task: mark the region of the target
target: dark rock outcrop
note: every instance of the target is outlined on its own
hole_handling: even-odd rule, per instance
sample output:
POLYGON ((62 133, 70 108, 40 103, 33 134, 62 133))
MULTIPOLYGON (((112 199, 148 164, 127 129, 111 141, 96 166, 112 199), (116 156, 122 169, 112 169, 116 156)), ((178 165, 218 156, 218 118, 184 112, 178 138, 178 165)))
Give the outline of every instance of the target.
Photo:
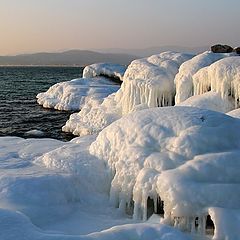
POLYGON ((238 47, 234 49, 234 53, 235 52, 238 54, 240 54, 240 47, 238 47))
POLYGON ((231 46, 219 44, 217 44, 212 46, 211 47, 211 51, 214 53, 229 53, 233 52, 233 48, 231 46))

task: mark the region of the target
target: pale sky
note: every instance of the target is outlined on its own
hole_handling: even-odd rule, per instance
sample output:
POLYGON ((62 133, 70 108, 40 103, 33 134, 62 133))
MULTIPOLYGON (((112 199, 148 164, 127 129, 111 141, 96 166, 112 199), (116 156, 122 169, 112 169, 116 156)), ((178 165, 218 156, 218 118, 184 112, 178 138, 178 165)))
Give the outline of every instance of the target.
POLYGON ((240 0, 0 0, 0 55, 10 55, 12 54, 45 51, 55 51, 71 49, 131 48, 143 48, 157 46, 171 45, 190 46, 192 47, 210 45, 214 43, 224 43, 229 44, 235 47, 240 45, 240 32, 239 28, 240 18, 240 0))

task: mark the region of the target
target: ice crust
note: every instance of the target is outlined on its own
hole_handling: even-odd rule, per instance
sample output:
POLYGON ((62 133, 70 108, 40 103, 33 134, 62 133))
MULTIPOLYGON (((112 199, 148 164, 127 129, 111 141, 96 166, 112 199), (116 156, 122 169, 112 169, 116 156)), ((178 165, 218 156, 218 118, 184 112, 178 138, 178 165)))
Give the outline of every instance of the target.
POLYGON ((102 76, 115 79, 123 80, 123 76, 127 68, 126 66, 117 64, 105 63, 98 63, 90 65, 89 65, 84 68, 83 73, 83 78, 92 78, 102 76))
POLYGON ((74 79, 70 81, 57 83, 49 88, 46 92, 40 93, 37 96, 37 102, 41 105, 46 108, 54 108, 58 110, 68 110, 73 111, 81 109, 85 103, 89 101, 102 102, 105 97, 114 92, 118 90, 120 86, 110 80, 103 77, 99 77, 95 78, 84 78, 74 79))

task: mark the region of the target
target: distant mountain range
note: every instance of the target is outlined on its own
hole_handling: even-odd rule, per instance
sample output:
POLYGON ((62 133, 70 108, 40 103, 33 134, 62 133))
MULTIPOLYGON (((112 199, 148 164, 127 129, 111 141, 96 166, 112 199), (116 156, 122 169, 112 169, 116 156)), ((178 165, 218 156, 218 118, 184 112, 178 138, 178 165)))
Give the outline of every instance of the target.
POLYGON ((209 46, 192 47, 188 47, 178 46, 168 45, 170 46, 163 46, 153 47, 141 49, 123 49, 119 48, 105 49, 93 49, 96 51, 104 53, 117 53, 128 54, 140 57, 145 57, 150 56, 154 54, 156 54, 167 51, 185 52, 188 53, 200 53, 205 51, 209 49, 209 46))
POLYGON ((92 51, 82 50, 71 50, 67 51, 58 53, 44 53, 24 54, 13 56, 0 56, 0 65, 72 65, 83 66, 88 65, 94 63, 102 62, 106 62, 122 64, 129 64, 133 60, 139 57, 135 56, 122 53, 101 53, 92 51))
POLYGON ((190 52, 195 53, 199 53, 207 50, 209 48, 205 46, 192 48, 177 46, 163 46, 161 47, 154 47, 142 49, 97 49, 89 51, 87 50, 71 50, 62 52, 48 53, 47 52, 28 54, 24 54, 13 56, 0 56, 0 65, 72 65, 83 66, 88 65, 93 63, 106 62, 121 64, 127 65, 133 60, 138 58, 145 57, 160 53, 166 51, 190 52))

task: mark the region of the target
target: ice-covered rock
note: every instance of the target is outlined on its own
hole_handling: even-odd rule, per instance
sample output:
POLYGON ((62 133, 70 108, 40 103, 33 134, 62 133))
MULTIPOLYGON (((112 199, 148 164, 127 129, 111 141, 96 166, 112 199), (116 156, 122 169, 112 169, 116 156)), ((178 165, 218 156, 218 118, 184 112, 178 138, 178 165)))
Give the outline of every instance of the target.
POLYGON ((235 106, 235 108, 239 108, 240 86, 240 56, 227 57, 229 58, 222 59, 212 64, 208 67, 205 67, 198 71, 193 77, 193 83, 194 95, 202 94, 208 91, 211 91, 219 93, 222 99, 226 99, 226 101, 232 101, 235 106))
MULTIPOLYGON (((178 223, 184 230, 192 231, 192 230, 196 216, 199 220, 199 225, 198 232, 205 231, 206 221, 206 217, 211 214, 208 210, 209 207, 218 207, 226 209, 232 209, 230 208, 240 209, 239 199, 240 191, 240 180, 237 173, 240 166, 239 156, 240 154, 239 147, 234 150, 228 149, 223 146, 222 145, 223 151, 218 151, 214 153, 203 154, 196 156, 191 160, 179 167, 168 171, 166 171, 159 175, 157 182, 157 190, 161 198, 164 202, 165 218, 167 218, 174 223, 176 217, 179 218, 178 223)), ((220 227, 214 218, 213 220, 216 228, 220 227)))
POLYGON ((172 52, 165 52, 160 54, 151 56, 147 58, 139 59, 132 62, 127 69, 124 76, 124 81, 120 90, 116 95, 116 101, 121 104, 122 112, 124 114, 131 112, 137 105, 141 105, 143 104, 149 107, 172 106, 174 101, 175 91, 174 78, 177 73, 179 68, 182 63, 192 58, 193 56, 192 54, 188 54, 172 52))
POLYGON ((108 79, 101 77, 96 78, 83 78, 75 79, 70 81, 57 83, 49 88, 47 92, 39 93, 37 96, 37 100, 39 104, 46 108, 54 108, 60 110, 80 110, 84 104, 90 100, 98 102, 102 102, 103 98, 114 92, 118 90, 120 86, 116 84, 112 81, 108 79))
POLYGON ((166 52, 146 58, 135 60, 130 64, 125 73, 121 87, 117 92, 104 99, 103 103, 93 105, 89 102, 84 105, 80 113, 71 115, 69 119, 63 128, 63 131, 70 132, 76 135, 83 135, 95 133, 100 131, 105 127, 125 114, 147 108, 161 106, 167 106, 173 104, 175 92, 174 79, 175 75, 178 71, 179 66, 185 61, 193 57, 193 54, 188 54, 172 52, 166 52))
POLYGON ((92 78, 102 76, 110 78, 117 79, 122 81, 123 80, 123 76, 127 68, 126 66, 118 64, 104 63, 98 63, 90 65, 89 65, 84 68, 83 73, 83 78, 92 78))
POLYGON ((175 102, 177 104, 183 101, 192 96, 193 96, 193 76, 196 72, 202 68, 206 67, 219 60, 223 58, 228 57, 234 55, 234 53, 218 53, 208 52, 209 51, 202 53, 185 62, 180 66, 179 71, 175 78, 176 90, 175 102))
POLYGON ((177 106, 185 106, 196 107, 211 110, 225 113, 230 111, 230 110, 234 109, 234 105, 232 102, 225 98, 222 98, 220 94, 212 91, 199 95, 195 95, 176 105, 177 106))
MULTIPOLYGON (((240 141, 239 137, 240 121, 224 114, 209 110, 187 107, 164 107, 139 111, 128 115, 115 122, 103 130, 92 144, 90 148, 90 152, 105 161, 111 169, 113 179, 111 183, 110 199, 113 205, 129 212, 133 211, 133 217, 146 219, 151 212, 160 212, 164 210, 164 222, 169 223, 181 229, 205 234, 206 218, 210 213, 209 208, 214 207, 240 209, 239 197, 240 193, 240 177, 238 171, 240 164, 239 158, 240 152, 240 141), (195 226, 196 218, 198 218, 198 224, 195 226)), ((218 223, 213 217, 216 229, 218 223)), ((229 234, 224 234, 220 237, 225 238, 229 234)), ((236 233, 239 229, 234 227, 236 233)))

